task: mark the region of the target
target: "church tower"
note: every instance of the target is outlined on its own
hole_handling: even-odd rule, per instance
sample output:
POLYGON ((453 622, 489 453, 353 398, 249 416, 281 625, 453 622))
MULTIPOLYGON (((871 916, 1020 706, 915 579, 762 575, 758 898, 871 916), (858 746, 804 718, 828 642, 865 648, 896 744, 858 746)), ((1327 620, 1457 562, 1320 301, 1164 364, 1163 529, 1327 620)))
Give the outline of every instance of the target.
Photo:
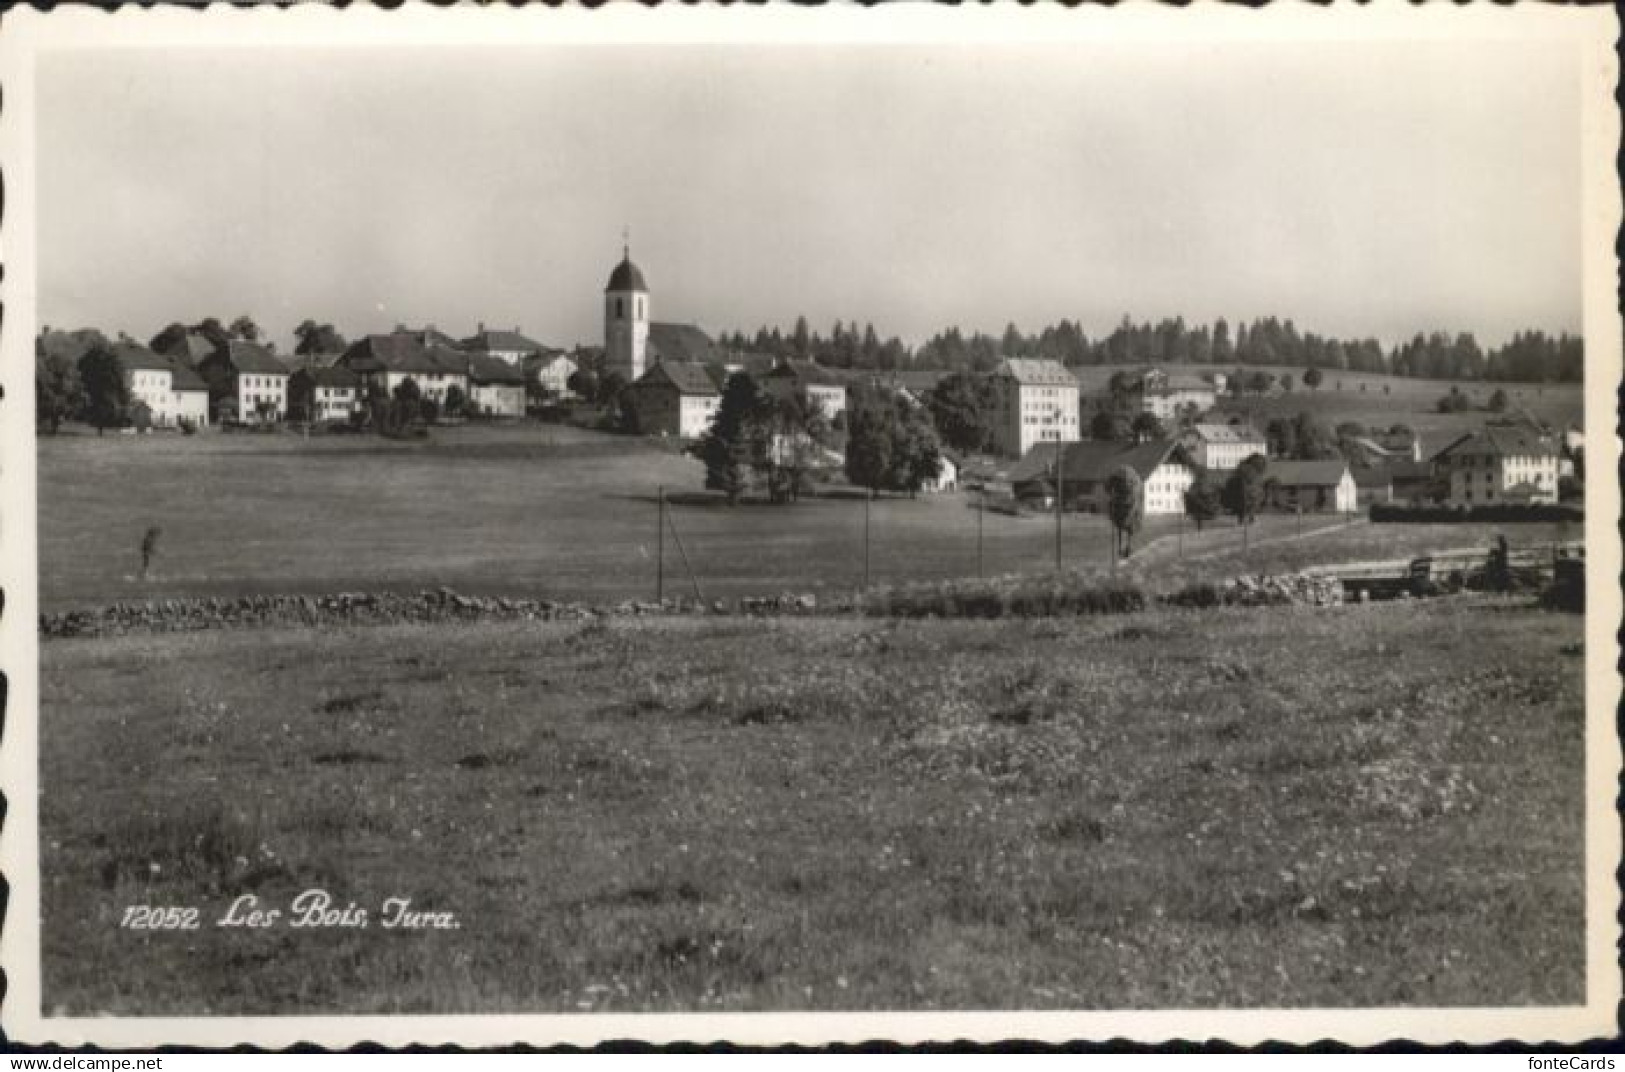
POLYGON ((622 375, 628 383, 635 382, 646 371, 646 354, 649 326, 648 292, 641 270, 629 259, 629 247, 623 247, 623 259, 613 270, 605 289, 605 369, 622 375))

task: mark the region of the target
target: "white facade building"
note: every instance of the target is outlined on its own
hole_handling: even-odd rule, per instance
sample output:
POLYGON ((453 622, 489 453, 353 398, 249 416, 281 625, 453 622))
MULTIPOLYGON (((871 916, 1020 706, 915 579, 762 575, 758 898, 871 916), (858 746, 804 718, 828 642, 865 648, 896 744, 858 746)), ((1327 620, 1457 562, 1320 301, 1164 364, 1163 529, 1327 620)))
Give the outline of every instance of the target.
POLYGON ((1080 439, 1079 386, 1075 377, 1057 361, 1045 359, 1007 358, 992 376, 997 398, 992 447, 1000 454, 1017 457, 1025 456, 1035 444, 1046 442, 1072 442, 1080 439))

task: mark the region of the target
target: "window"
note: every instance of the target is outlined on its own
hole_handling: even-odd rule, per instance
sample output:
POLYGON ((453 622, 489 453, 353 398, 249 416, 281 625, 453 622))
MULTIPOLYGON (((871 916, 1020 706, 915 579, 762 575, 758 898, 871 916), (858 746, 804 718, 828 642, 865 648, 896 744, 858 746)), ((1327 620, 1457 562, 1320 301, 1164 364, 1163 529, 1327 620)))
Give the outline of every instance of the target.
POLYGON ((614 315, 616 319, 622 319, 624 316, 623 299, 619 298, 615 298, 615 304, 614 315))

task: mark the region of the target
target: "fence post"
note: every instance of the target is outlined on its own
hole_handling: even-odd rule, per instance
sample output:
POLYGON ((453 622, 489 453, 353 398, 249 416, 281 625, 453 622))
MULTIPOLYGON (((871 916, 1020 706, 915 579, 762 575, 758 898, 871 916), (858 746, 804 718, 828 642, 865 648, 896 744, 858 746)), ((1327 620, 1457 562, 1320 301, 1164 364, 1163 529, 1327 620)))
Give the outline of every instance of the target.
POLYGON ((870 581, 870 504, 874 494, 873 489, 867 489, 864 501, 863 561, 863 591, 867 592, 870 581))
POLYGON ((977 529, 977 576, 980 580, 984 575, 983 565, 983 522, 985 502, 985 484, 979 491, 977 516, 978 520, 977 529))
POLYGON ((657 584, 656 603, 663 602, 663 551, 665 527, 666 528, 664 486, 660 485, 657 492, 657 584))

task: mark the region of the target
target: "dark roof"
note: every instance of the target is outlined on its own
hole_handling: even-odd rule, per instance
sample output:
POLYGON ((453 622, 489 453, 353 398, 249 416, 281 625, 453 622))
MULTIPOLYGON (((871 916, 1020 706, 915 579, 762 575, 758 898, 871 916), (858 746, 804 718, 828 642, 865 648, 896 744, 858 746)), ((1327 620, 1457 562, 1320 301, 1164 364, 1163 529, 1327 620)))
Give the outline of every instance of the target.
POLYGON ((489 351, 536 353, 548 349, 541 344, 521 334, 517 328, 512 330, 494 329, 488 330, 483 328, 474 335, 462 342, 462 348, 477 351, 489 351))
POLYGON ((807 361, 786 359, 762 376, 763 379, 793 379, 804 385, 837 386, 845 386, 845 378, 838 373, 813 361, 807 361))
POLYGON ((630 291, 647 292, 644 278, 639 268, 629 260, 629 250, 623 252, 623 260, 614 268, 605 288, 606 292, 615 291, 630 291))
POLYGON ((647 343, 650 360, 672 362, 723 362, 724 354, 703 330, 694 325, 672 323, 650 322, 647 343))
POLYGON ((469 355, 440 346, 425 345, 416 332, 398 332, 386 335, 367 335, 350 346, 341 360, 343 364, 358 373, 385 371, 408 374, 417 373, 464 373, 469 355))
POLYGON ((1362 467, 1353 469, 1356 485, 1363 488, 1384 487, 1391 485, 1393 478, 1393 469, 1384 467, 1362 467))
POLYGON ((1001 364, 998 371, 1000 375, 1008 375, 1023 385, 1038 385, 1077 386, 1078 382, 1075 376, 1059 362, 1052 359, 1006 358, 1001 364))
POLYGON ((188 330, 159 352, 176 358, 195 367, 213 355, 216 351, 215 344, 206 336, 196 330, 188 330))
POLYGON ((298 371, 302 369, 332 368, 338 365, 343 356, 343 353, 318 353, 314 354, 297 354, 280 358, 291 371, 298 371))
POLYGON ((471 353, 466 356, 467 372, 472 383, 486 385, 501 384, 510 385, 524 385, 524 373, 519 367, 504 360, 484 353, 471 353))
POLYGON ((1064 448, 1064 479, 1068 481, 1103 481, 1113 471, 1125 465, 1131 468, 1144 480, 1160 465, 1169 461, 1191 464, 1182 446, 1170 440, 1157 440, 1136 444, 1090 440, 1063 444, 1049 443, 1036 444, 1010 471, 1009 478, 1013 484, 1048 478, 1058 449, 1064 448))
POLYGON ((119 342, 112 345, 111 350, 118 358, 125 370, 139 370, 172 371, 174 364, 171 358, 156 353, 144 346, 130 342, 119 342))
POLYGON ((202 365, 224 364, 239 373, 288 375, 290 370, 268 350, 255 343, 239 340, 230 340, 225 346, 215 351, 202 365))
POLYGON ((359 379, 351 370, 341 365, 333 366, 317 364, 308 364, 295 371, 294 376, 307 379, 317 386, 337 388, 356 388, 359 384, 359 379))
POLYGON ((1519 455, 1555 455, 1557 451, 1553 443, 1530 428, 1517 426, 1492 426, 1463 436, 1444 447, 1434 455, 1435 460, 1450 454, 1494 455, 1498 456, 1519 455))
POLYGON ((707 368, 701 364, 676 362, 660 362, 650 367, 634 385, 642 388, 670 386, 687 395, 717 395, 719 391, 707 368))
POLYGON ((1266 481, 1273 481, 1279 485, 1300 487, 1305 486, 1337 486, 1349 469, 1347 462, 1341 459, 1323 460, 1294 460, 1272 459, 1267 461, 1263 476, 1266 481))
POLYGON ((1426 462, 1417 462, 1406 460, 1385 467, 1385 470, 1396 483, 1405 481, 1420 482, 1431 481, 1433 477, 1432 466, 1426 462))

